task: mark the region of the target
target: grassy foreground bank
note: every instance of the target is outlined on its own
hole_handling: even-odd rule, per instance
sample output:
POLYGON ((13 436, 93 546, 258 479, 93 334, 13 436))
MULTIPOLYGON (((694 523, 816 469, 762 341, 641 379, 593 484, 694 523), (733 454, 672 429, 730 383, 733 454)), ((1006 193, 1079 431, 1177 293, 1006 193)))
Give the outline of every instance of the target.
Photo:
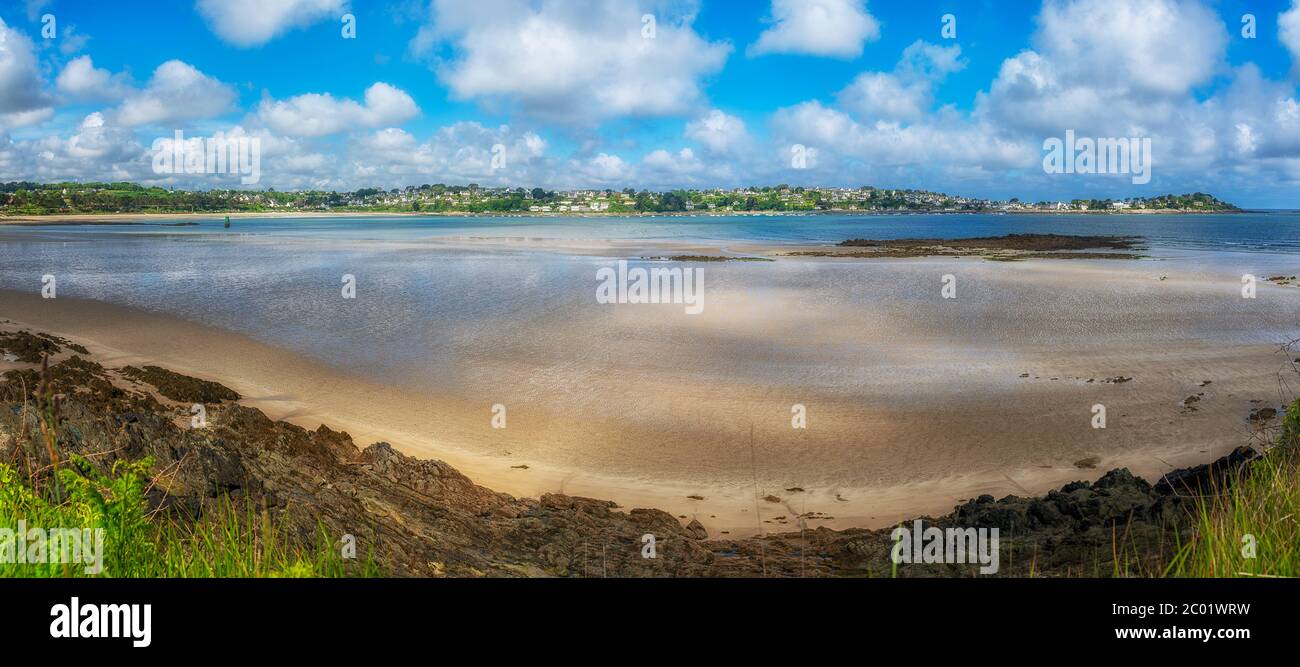
POLYGON ((343 558, 339 546, 323 529, 315 546, 296 542, 272 521, 269 514, 246 505, 242 510, 226 497, 196 522, 149 512, 145 492, 151 460, 116 466, 110 475, 99 474, 85 459, 75 459, 59 471, 60 491, 35 489, 9 464, 0 464, 0 528, 16 529, 20 524, 31 529, 67 528, 103 530, 102 562, 70 560, 57 556, 60 545, 52 542, 40 549, 48 554, 47 563, 16 563, 6 557, 0 560, 0 577, 76 577, 89 576, 166 578, 199 577, 325 577, 378 575, 373 562, 350 563, 343 558))
MULTIPOLYGON (((199 518, 150 508, 149 495, 155 484, 154 461, 148 457, 133 461, 118 460, 105 472, 87 458, 79 455, 65 456, 59 440, 70 432, 60 418, 60 400, 46 380, 22 404, 16 415, 20 434, 6 460, 0 461, 0 577, 71 577, 94 576, 160 578, 201 577, 306 577, 377 576, 378 568, 370 557, 345 558, 338 539, 321 526, 313 544, 293 537, 273 520, 269 512, 226 495, 209 504, 199 518)), ((48 378, 48 366, 41 371, 48 378)))
POLYGON ((1196 501, 1192 519, 1196 536, 1181 548, 1166 573, 1173 576, 1202 577, 1293 577, 1300 576, 1300 399, 1290 405, 1285 415, 1279 440, 1259 459, 1236 471, 1196 501))

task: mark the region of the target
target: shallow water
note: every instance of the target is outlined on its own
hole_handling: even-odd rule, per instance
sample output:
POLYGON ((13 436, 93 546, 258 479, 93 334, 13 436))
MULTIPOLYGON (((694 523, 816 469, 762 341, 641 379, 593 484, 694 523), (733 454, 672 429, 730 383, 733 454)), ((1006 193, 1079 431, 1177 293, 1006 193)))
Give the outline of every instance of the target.
MULTIPOLYGON (((230 231, 214 220, 187 227, 85 225, 7 228, 0 232, 0 288, 37 291, 43 274, 56 275, 60 295, 95 299, 173 314, 280 345, 340 368, 417 387, 485 391, 499 384, 490 369, 505 361, 531 360, 530 386, 537 391, 581 391, 607 372, 674 369, 700 381, 807 383, 833 392, 919 345, 943 345, 954 355, 1012 356, 1025 351, 1202 340, 1230 343, 1275 343, 1294 331, 1295 315, 1239 298, 1238 275, 1300 272, 1300 213, 1265 212, 1225 216, 1013 216, 1009 215, 777 216, 611 218, 362 217, 236 219, 230 231), (1019 279, 1026 268, 1008 270, 974 259, 957 264, 948 259, 860 262, 784 259, 776 263, 707 264, 706 313, 695 318, 672 306, 601 306, 594 301, 595 271, 612 259, 505 243, 456 247, 424 240, 515 238, 588 241, 607 240, 709 244, 835 242, 845 238, 962 237, 1027 232, 1139 235, 1148 241, 1150 261, 1103 261, 1107 268, 1151 274, 1150 283, 1120 282, 1087 286, 1019 279), (1162 290, 1156 275, 1173 271, 1216 282, 1224 299, 1207 298, 1205 290, 1162 290), (960 299, 936 300, 939 277, 960 265, 960 299), (357 277, 357 299, 341 298, 342 275, 357 277)), ((895 369, 911 382, 929 380, 927 365, 910 358, 895 369)))
POLYGON ((995 236, 1012 233, 1120 234, 1142 236, 1157 248, 1192 250, 1233 250, 1300 253, 1300 211, 1255 211, 1228 215, 1054 215, 957 214, 854 215, 770 215, 611 217, 372 216, 350 217, 344 215, 315 218, 235 218, 231 230, 223 229, 221 220, 207 220, 191 226, 177 227, 165 225, 186 220, 160 220, 158 225, 104 226, 54 226, 29 228, 59 238, 79 238, 100 234, 127 235, 160 234, 179 236, 210 235, 258 235, 343 240, 407 240, 432 237, 466 238, 491 237, 585 240, 646 240, 721 243, 740 241, 783 243, 833 243, 849 238, 945 238, 995 236))

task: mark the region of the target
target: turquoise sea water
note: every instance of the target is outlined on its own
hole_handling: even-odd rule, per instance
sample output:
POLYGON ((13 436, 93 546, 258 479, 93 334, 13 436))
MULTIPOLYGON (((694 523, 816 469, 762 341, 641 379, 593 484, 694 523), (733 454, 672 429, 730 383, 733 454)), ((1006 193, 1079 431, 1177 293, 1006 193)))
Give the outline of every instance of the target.
POLYGON ((628 218, 496 217, 395 217, 235 218, 232 229, 223 229, 221 220, 204 221, 194 226, 174 227, 159 225, 105 226, 42 226, 27 228, 29 233, 48 238, 74 240, 87 237, 157 235, 178 237, 201 236, 244 236, 301 237, 342 240, 408 240, 432 237, 470 238, 497 237, 586 240, 647 240, 688 242, 833 243, 849 238, 948 238, 994 236, 1012 233, 1118 234, 1142 236, 1158 249, 1300 252, 1300 211, 1258 211, 1229 215, 998 215, 983 214, 899 215, 664 216, 628 218))

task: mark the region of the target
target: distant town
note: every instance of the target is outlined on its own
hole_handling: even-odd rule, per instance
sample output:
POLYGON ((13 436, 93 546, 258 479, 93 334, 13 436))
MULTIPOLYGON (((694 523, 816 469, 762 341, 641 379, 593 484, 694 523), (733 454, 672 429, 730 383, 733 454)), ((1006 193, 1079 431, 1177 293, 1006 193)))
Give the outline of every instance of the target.
POLYGON ((519 214, 524 215, 806 213, 888 213, 911 212, 942 213, 1063 213, 1232 212, 1241 210, 1208 194, 1198 193, 1123 199, 1076 199, 1065 201, 990 200, 919 190, 869 187, 837 188, 781 185, 727 189, 683 189, 666 191, 595 189, 556 191, 539 188, 430 184, 391 189, 365 188, 350 192, 321 191, 183 190, 127 183, 50 183, 13 182, 0 184, 0 216, 44 215, 257 212, 375 212, 442 214, 519 214))

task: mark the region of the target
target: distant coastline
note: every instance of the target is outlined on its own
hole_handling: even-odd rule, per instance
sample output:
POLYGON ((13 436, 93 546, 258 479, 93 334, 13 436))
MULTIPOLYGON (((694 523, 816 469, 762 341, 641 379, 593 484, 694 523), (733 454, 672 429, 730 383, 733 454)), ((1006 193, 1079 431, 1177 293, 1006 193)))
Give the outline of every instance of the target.
POLYGON ((1240 211, 1239 207, 1202 192, 1123 198, 1022 201, 1016 197, 1000 200, 913 189, 790 186, 786 184, 732 188, 680 189, 654 192, 635 188, 552 190, 535 188, 432 184, 389 189, 365 188, 349 192, 328 191, 178 190, 132 183, 0 183, 0 217, 91 216, 200 214, 222 216, 237 213, 440 215, 539 216, 543 217, 677 215, 893 215, 907 213, 1117 213, 1144 212, 1201 213, 1240 211))
POLYGON ((257 218, 386 217, 441 218, 592 218, 599 219, 677 217, 790 217, 836 215, 871 217, 882 216, 939 215, 1016 215, 1089 216, 1182 215, 1231 215, 1251 212, 1245 209, 1221 210, 1172 209, 1112 210, 1081 211, 1077 210, 907 211, 868 211, 844 209, 808 211, 732 211, 648 212, 482 212, 449 211, 443 212, 411 211, 273 211, 94 213, 0 214, 0 225, 47 225, 51 224, 106 225, 154 224, 161 219, 210 220, 257 218))

